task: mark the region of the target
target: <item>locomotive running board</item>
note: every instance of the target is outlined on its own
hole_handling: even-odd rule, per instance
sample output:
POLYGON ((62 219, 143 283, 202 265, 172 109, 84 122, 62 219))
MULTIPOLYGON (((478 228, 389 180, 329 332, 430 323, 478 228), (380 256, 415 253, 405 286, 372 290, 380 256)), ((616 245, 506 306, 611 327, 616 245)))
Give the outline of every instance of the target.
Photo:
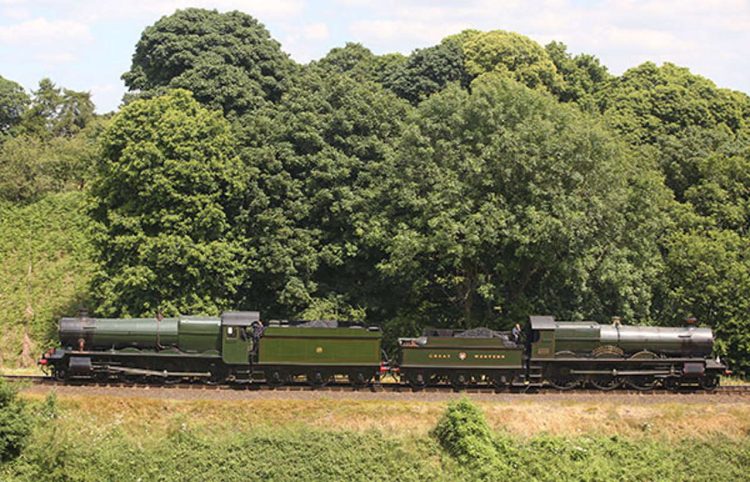
POLYGON ((601 375, 624 376, 656 375, 678 375, 678 373, 665 370, 645 370, 637 371, 619 370, 613 369, 615 370, 570 370, 568 373, 578 375, 601 375))
POLYGON ((166 378, 171 376, 180 377, 203 377, 207 378, 211 376, 211 372, 178 372, 160 371, 114 366, 108 366, 106 367, 109 371, 135 375, 157 376, 166 378))

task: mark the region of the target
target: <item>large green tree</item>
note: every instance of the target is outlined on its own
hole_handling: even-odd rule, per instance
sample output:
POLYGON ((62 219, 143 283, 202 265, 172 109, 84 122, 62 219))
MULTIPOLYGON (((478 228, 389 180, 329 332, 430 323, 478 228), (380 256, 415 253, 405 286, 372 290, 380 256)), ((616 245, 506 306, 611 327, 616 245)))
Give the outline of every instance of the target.
POLYGON ((378 269, 394 286, 393 294, 407 318, 421 318, 422 322, 471 325, 485 323, 497 326, 499 320, 521 320, 533 312, 555 313, 559 317, 591 316, 602 320, 615 313, 646 318, 651 302, 649 286, 662 267, 655 240, 664 226, 669 197, 653 167, 639 162, 603 126, 573 108, 559 105, 550 95, 533 91, 501 75, 482 76, 471 85, 471 94, 455 86, 422 102, 387 169, 387 181, 382 183, 380 203, 366 233, 369 241, 387 252, 378 269))
POLYGON ((184 88, 193 92, 197 100, 213 108, 222 108, 225 114, 243 114, 271 101, 277 101, 283 92, 286 79, 296 67, 262 24, 253 17, 238 11, 223 13, 212 10, 189 8, 164 17, 144 30, 136 46, 130 70, 122 75, 126 85, 132 91, 145 95, 157 94, 167 88, 184 88))
POLYGON ((312 65, 289 89, 277 106, 261 114, 270 132, 264 143, 246 148, 242 154, 246 165, 255 173, 250 182, 249 208, 243 224, 254 262, 250 264, 245 299, 279 315, 290 316, 322 301, 327 305, 361 305, 370 291, 374 262, 363 246, 358 226, 378 176, 372 172, 388 154, 399 134, 408 105, 378 85, 350 75, 333 73, 326 66, 312 65))
POLYGON ((95 243, 100 268, 92 284, 98 312, 104 315, 152 315, 160 308, 165 314, 184 313, 217 313, 220 309, 234 307, 235 293, 244 276, 241 244, 232 234, 232 226, 238 216, 247 176, 235 154, 235 144, 228 123, 220 113, 203 108, 188 92, 177 90, 164 96, 132 102, 115 117, 103 136, 103 156, 99 168, 99 178, 93 190, 95 201, 91 215, 101 225, 95 243))
POLYGON ((652 144, 665 135, 679 135, 683 129, 691 127, 713 128, 719 126, 724 126, 734 132, 740 131, 750 120, 750 97, 740 92, 717 88, 713 82, 700 76, 692 74, 688 69, 667 62, 660 67, 649 61, 625 72, 622 76, 614 78, 596 94, 596 98, 609 123, 629 141, 635 144, 652 144))
POLYGON ((562 88, 563 78, 558 72, 549 54, 541 45, 527 37, 516 33, 499 30, 485 32, 469 31, 447 38, 459 41, 465 57, 466 69, 471 76, 478 76, 485 73, 494 72, 514 79, 531 88, 545 88, 550 91, 555 92, 562 88))
POLYGON ((697 316, 701 322, 714 328, 718 337, 717 349, 739 372, 748 370, 750 338, 747 334, 750 321, 744 301, 750 288, 746 255, 750 222, 750 178, 746 175, 750 164, 750 97, 742 93, 719 88, 709 80, 691 73, 688 69, 667 63, 659 67, 648 61, 609 81, 594 94, 606 121, 624 139, 631 143, 643 157, 655 159, 678 203, 673 212, 673 222, 662 238, 661 248, 667 268, 662 279, 653 286, 655 301, 652 317, 664 324, 679 323, 688 313, 697 316))
POLYGON ((40 81, 37 91, 35 90, 28 110, 24 114, 21 125, 23 133, 36 137, 44 139, 55 137, 72 137, 86 127, 94 118, 95 106, 88 92, 80 92, 56 86, 50 79, 45 78, 40 81))

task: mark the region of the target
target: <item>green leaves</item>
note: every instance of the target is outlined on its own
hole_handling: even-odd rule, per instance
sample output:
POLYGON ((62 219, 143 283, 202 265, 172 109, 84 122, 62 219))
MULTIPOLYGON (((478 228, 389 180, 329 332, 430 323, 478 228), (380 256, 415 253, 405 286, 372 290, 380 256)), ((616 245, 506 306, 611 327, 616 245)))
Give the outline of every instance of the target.
POLYGON ((30 100, 22 86, 17 83, 0 76, 0 141, 2 141, 2 136, 8 133, 10 129, 19 124, 28 106, 30 100))
MULTIPOLYGON (((416 315, 450 324, 461 318, 463 325, 496 324, 499 315, 507 324, 534 311, 577 317, 582 312, 603 316, 607 310, 632 313, 637 305, 647 314, 648 295, 634 288, 652 275, 646 268, 656 250, 652 248, 629 254, 624 251, 633 222, 627 217, 639 215, 632 208, 628 183, 635 182, 637 165, 603 127, 572 108, 561 107, 552 97, 531 90, 498 74, 480 77, 473 84, 470 94, 454 86, 422 103, 387 166, 386 182, 381 186, 376 226, 389 228, 369 230, 368 242, 385 247, 385 256, 378 269, 397 285, 407 284, 414 304, 402 299, 406 310, 419 310, 425 300, 431 300, 429 311, 416 315), (608 275, 609 270, 636 271, 640 276, 620 278, 608 275)), ((655 203, 647 212, 662 217, 657 190, 649 196, 655 203)), ((657 232, 644 228, 641 242, 655 244, 657 232)))
POLYGON ((91 215, 102 226, 95 242, 99 255, 100 269, 92 285, 101 312, 110 315, 131 315, 152 314, 159 308, 165 313, 193 312, 214 313, 230 306, 243 279, 240 266, 244 252, 232 233, 247 182, 247 175, 234 153, 235 145, 229 126, 220 113, 206 110, 194 100, 189 92, 177 90, 165 96, 132 102, 115 117, 103 137, 104 158, 99 166, 99 180, 93 190, 96 202, 91 215))
POLYGON ((285 89, 284 84, 296 67, 270 36, 264 26, 251 16, 237 11, 225 13, 200 9, 188 8, 164 17, 145 30, 137 44, 130 71, 121 76, 130 90, 146 96, 163 93, 163 88, 183 88, 191 90, 197 100, 210 107, 222 109, 226 115, 240 115, 261 107, 268 101, 277 102, 285 89))

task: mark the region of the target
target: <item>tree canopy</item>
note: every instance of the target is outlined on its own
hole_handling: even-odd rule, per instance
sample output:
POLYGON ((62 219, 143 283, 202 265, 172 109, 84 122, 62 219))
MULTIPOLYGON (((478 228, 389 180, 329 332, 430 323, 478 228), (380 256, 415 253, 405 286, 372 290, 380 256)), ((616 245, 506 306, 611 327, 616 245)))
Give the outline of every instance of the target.
POLYGON ((569 317, 613 312, 644 315, 648 312, 649 293, 640 286, 653 277, 656 232, 642 228, 641 253, 628 252, 630 216, 661 216, 659 205, 665 202, 658 189, 634 207, 629 190, 636 176, 644 174, 625 149, 602 126, 573 109, 561 106, 551 97, 530 90, 499 74, 477 78, 468 93, 456 86, 421 103, 388 167, 388 181, 382 184, 380 211, 367 235, 373 244, 385 246, 386 256, 379 265, 380 271, 398 285, 408 286, 409 296, 399 300, 431 321, 442 319, 446 325, 457 320, 468 326, 514 321, 532 312, 550 312, 569 317), (645 206, 647 212, 635 212, 645 206))
POLYGON ((191 8, 164 17, 145 30, 137 44, 130 70, 123 75, 124 82, 131 90, 145 94, 163 92, 163 88, 183 88, 191 90, 197 100, 212 108, 221 108, 227 114, 234 113, 240 115, 256 108, 268 101, 277 101, 283 92, 285 81, 293 71, 294 65, 261 23, 251 16, 237 11, 227 13, 191 8))
POLYGON ((95 240, 101 267, 93 282, 100 312, 109 315, 134 315, 161 311, 167 314, 196 312, 213 313, 229 307, 241 281, 243 252, 231 229, 238 214, 247 176, 234 152, 234 143, 228 122, 219 113, 202 107, 189 92, 177 90, 163 96, 133 102, 121 110, 102 136, 103 155, 93 193, 95 202, 91 216, 102 226, 95 240))
POLYGON ((463 50, 466 60, 467 71, 475 77, 485 73, 494 72, 510 77, 532 88, 546 88, 553 92, 560 89, 563 80, 546 50, 528 37, 516 33, 499 30, 486 32, 470 31, 466 32, 460 37, 463 50))

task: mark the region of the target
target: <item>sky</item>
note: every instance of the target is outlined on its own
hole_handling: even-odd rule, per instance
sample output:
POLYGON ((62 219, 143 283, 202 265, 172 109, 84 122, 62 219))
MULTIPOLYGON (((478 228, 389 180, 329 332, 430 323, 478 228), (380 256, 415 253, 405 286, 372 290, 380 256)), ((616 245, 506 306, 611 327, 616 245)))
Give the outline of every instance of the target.
POLYGON ((434 45, 444 37, 468 28, 487 30, 501 29, 522 33, 543 44, 556 40, 564 42, 571 53, 586 53, 596 55, 615 75, 646 61, 676 63, 713 80, 717 85, 750 93, 750 0, 670 0, 648 1, 622 0, 468 0, 461 1, 427 0, 130 0, 0 0, 0 75, 33 90, 44 76, 67 88, 91 92, 99 113, 116 110, 126 89, 119 76, 129 69, 132 53, 143 29, 179 8, 198 7, 222 11, 239 10, 257 17, 295 61, 303 63, 322 57, 331 49, 351 41, 361 43, 377 54, 396 52, 407 54, 415 49, 434 45))

